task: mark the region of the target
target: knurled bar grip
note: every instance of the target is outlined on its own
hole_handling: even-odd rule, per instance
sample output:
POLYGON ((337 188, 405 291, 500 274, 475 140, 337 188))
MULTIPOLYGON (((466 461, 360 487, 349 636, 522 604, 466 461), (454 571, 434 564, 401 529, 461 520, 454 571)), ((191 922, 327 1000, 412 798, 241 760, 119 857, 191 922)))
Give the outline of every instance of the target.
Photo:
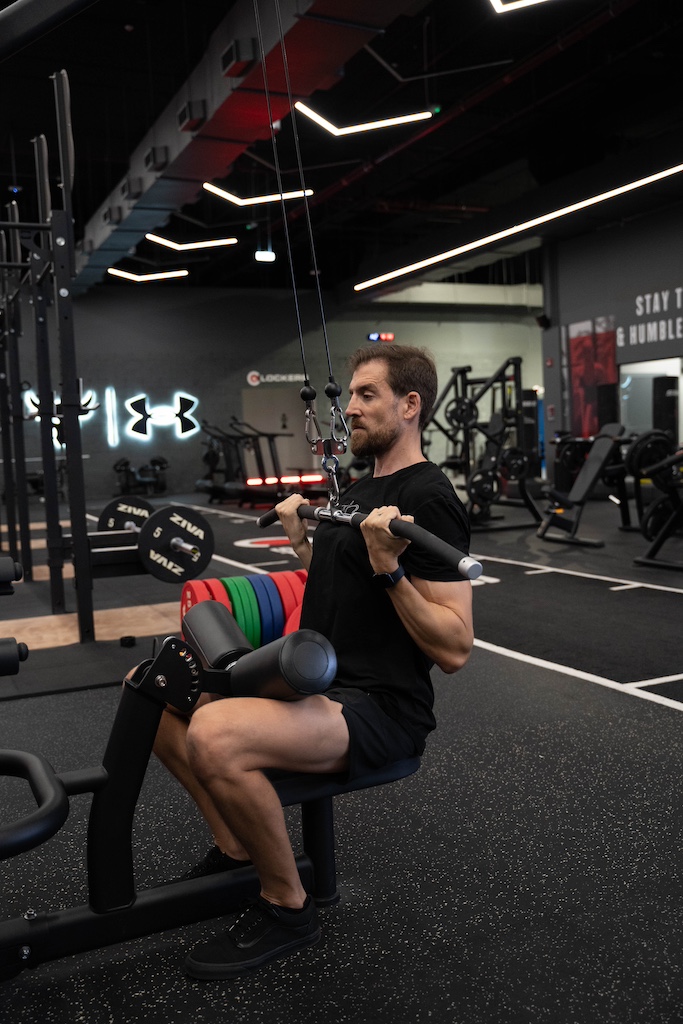
MULTIPOLYGON (((470 580, 478 578, 484 569, 480 563, 416 524, 394 518, 388 526, 393 535, 405 538, 458 570, 462 576, 470 580)), ((326 508, 314 507, 305 504, 298 507, 297 512, 300 518, 318 521, 329 521, 359 528, 367 516, 359 512, 348 514, 326 508)), ((274 508, 257 519, 257 525, 261 528, 265 528, 276 522, 278 517, 274 508)))

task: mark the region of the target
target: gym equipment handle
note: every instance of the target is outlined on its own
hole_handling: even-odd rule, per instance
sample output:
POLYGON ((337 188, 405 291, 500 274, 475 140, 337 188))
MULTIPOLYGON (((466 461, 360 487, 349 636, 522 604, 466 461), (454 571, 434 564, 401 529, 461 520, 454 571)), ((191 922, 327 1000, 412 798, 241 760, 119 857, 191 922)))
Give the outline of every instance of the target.
MULTIPOLYGON (((481 563, 438 538, 420 526, 395 518, 388 527, 394 535, 407 539, 457 569, 462 576, 470 580, 478 579, 483 570, 481 563)), ((325 508, 302 505, 296 510, 300 518, 318 521, 329 521, 358 528, 368 515, 358 512, 349 514, 325 508)), ((261 528, 265 528, 277 521, 277 512, 272 508, 257 520, 257 525, 261 528)))
POLYGON ((0 750, 0 776, 20 777, 27 780, 38 805, 38 809, 16 822, 0 828, 0 859, 5 859, 33 848, 52 837, 63 825, 69 813, 69 801, 64 787, 48 762, 40 756, 28 752, 15 750, 0 750))

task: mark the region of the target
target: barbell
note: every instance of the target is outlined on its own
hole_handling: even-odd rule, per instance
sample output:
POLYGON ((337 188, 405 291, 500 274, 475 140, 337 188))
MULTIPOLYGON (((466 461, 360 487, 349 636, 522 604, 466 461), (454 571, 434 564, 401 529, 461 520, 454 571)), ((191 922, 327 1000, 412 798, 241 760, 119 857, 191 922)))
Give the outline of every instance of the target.
POLYGON ((206 519, 194 509, 181 505, 171 506, 157 510, 148 502, 137 497, 123 496, 109 503, 102 512, 98 521, 98 531, 104 533, 129 533, 137 538, 137 550, 142 564, 147 571, 164 582, 183 582, 196 577, 207 567, 213 555, 214 545, 213 533, 206 519))

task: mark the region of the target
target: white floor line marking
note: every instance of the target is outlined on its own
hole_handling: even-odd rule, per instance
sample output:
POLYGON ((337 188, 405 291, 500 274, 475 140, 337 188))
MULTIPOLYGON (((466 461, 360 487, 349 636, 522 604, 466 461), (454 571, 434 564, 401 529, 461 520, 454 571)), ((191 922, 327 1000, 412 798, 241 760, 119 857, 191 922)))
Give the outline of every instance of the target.
POLYGON ((212 560, 244 570, 259 574, 268 574, 265 570, 258 568, 256 565, 243 563, 235 560, 230 559, 220 555, 214 554, 212 560))
MULTIPOLYGON (((683 589, 630 580, 599 575, 554 567, 547 567, 546 571, 566 575, 618 584, 628 584, 635 588, 641 588, 673 593, 683 594, 683 589)), ((487 561, 520 566, 527 569, 537 569, 544 568, 533 564, 521 561, 486 555, 471 553, 472 557, 480 561, 487 561)))
POLYGON ((666 706, 678 711, 683 711, 683 704, 657 694, 644 691, 636 688, 632 689, 628 688, 629 684, 622 684, 610 679, 541 659, 495 645, 475 638, 475 646, 493 653, 575 678, 600 685, 631 696, 643 699, 666 706))
POLYGON ((531 570, 527 570, 524 575, 542 575, 547 574, 553 571, 550 567, 544 567, 543 568, 539 568, 531 570))
POLYGON ((637 589, 642 589, 642 584, 638 583, 626 583, 624 584, 618 585, 610 587, 610 591, 615 592, 637 589))
POLYGON ((637 688, 661 684, 683 680, 683 673, 673 674, 675 675, 664 676, 636 681, 624 685, 631 688, 637 688))
POLYGON ((284 565, 288 564, 287 560, 273 560, 275 561, 270 561, 255 563, 254 564, 261 567, 265 566, 280 565, 284 565))
POLYGON ((228 518, 241 522, 255 523, 262 513, 256 514, 252 516, 246 513, 242 512, 237 513, 219 509, 215 509, 209 506, 200 506, 172 500, 169 504, 193 509, 201 512, 205 514, 211 514, 228 518))

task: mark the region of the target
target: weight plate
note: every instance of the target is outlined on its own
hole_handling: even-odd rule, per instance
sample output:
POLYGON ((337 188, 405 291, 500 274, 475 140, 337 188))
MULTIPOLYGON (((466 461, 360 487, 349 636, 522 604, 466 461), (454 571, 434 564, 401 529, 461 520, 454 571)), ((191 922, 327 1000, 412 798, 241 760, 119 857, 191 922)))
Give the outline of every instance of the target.
POLYGON ((241 603, 242 629, 252 646, 257 646, 253 644, 254 635, 254 614, 246 593, 244 581, 242 577, 233 577, 231 581, 234 588, 239 595, 241 603))
POLYGON ((668 434, 659 430, 652 430, 642 434, 634 440, 627 450, 624 459, 627 473, 637 479, 643 479, 645 469, 665 459, 675 451, 675 447, 668 434))
POLYGON ((141 561, 147 571, 165 582, 180 582, 197 577, 208 566, 213 554, 213 533, 207 521, 195 510, 182 506, 172 506, 155 512, 142 527, 138 539, 138 548, 141 561), (185 545, 184 549, 178 549, 177 544, 185 545))
POLYGON ((257 600, 252 585, 246 577, 237 577, 240 588, 244 606, 246 619, 248 627, 245 633, 250 642, 255 649, 261 646, 261 630, 260 617, 257 600))
POLYGON ((275 584, 281 597, 284 618, 283 627, 286 622, 299 603, 287 578, 287 572, 271 573, 270 577, 275 584))
POLYGON ((211 594, 203 581, 188 581, 183 586, 181 594, 180 611, 180 615, 181 627, 184 617, 191 607, 205 600, 211 600, 211 594))
POLYGON ((259 577, 263 583, 269 599, 273 618, 273 639, 276 639, 283 635, 285 622, 282 601, 277 587, 270 575, 264 575, 259 577))
POLYGON ((284 631, 285 636, 297 631, 300 627, 300 622, 302 606, 298 606, 289 617, 286 623, 284 631))
POLYGON ((239 586, 236 582, 237 576, 230 578, 223 578, 222 581, 226 587, 232 606, 232 613, 237 624, 248 640, 247 630, 248 626, 246 619, 243 600, 241 594, 241 590, 239 586))
POLYGON ((669 495, 665 495, 654 501, 645 509, 640 522, 640 529, 642 534, 645 539, 651 542, 655 540, 674 512, 675 507, 673 499, 669 495))
POLYGON ((110 502, 103 510, 98 520, 98 531, 121 531, 126 529, 126 523, 132 523, 139 529, 147 522, 154 512, 154 507, 148 502, 141 498, 130 496, 123 496, 110 502))
POLYGON ((251 575, 246 577, 253 589, 258 605, 261 630, 261 645, 266 645, 276 639, 279 634, 275 634, 274 629, 274 619, 269 592, 260 575, 251 575))
POLYGON ((500 480, 496 474, 488 471, 477 470, 466 480, 466 490, 472 502, 480 506, 487 506, 497 501, 500 495, 500 480))
POLYGON ((308 573, 304 568, 300 569, 294 570, 295 574, 300 578, 305 585, 307 581, 308 573))
POLYGON ((501 454, 498 469, 501 476, 507 480, 518 480, 522 479, 527 475, 528 465, 528 457, 521 449, 512 447, 504 450, 501 454))
POLYGON ((287 579, 292 589, 298 606, 302 604, 305 587, 305 583, 296 571, 289 571, 287 574, 287 579))
POLYGON ((232 614, 232 607, 226 589, 219 579, 207 579, 202 581, 208 589, 213 600, 215 600, 226 605, 232 614))
POLYGON ((476 404, 472 399, 462 396, 460 396, 449 403, 444 412, 445 417, 452 427, 456 427, 463 426, 468 427, 472 427, 476 424, 478 417, 478 410, 476 404))

